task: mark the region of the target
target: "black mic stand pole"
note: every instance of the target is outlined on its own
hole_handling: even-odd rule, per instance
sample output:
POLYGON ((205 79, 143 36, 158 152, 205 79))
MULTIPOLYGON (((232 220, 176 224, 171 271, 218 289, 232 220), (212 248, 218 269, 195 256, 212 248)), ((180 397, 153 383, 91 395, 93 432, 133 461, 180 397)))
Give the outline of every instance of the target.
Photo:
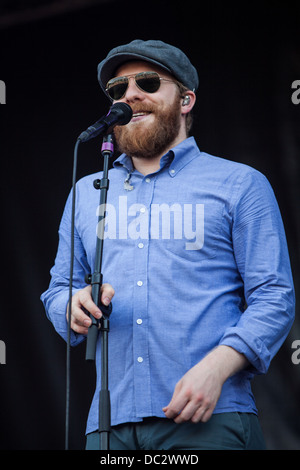
POLYGON ((101 289, 103 277, 101 272, 105 221, 105 213, 107 198, 107 192, 109 187, 108 170, 108 165, 109 159, 113 154, 113 138, 111 134, 107 134, 103 139, 101 151, 104 158, 103 175, 102 179, 96 179, 93 183, 95 188, 100 190, 100 213, 98 219, 95 266, 95 270, 93 274, 87 276, 86 282, 92 285, 92 297, 95 304, 99 307, 103 314, 100 321, 91 316, 92 323, 88 332, 86 350, 86 361, 95 361, 98 335, 99 331, 101 335, 101 387, 99 399, 99 434, 100 450, 109 450, 110 418, 110 395, 108 385, 108 344, 109 318, 112 308, 111 304, 107 307, 102 304, 101 299, 101 289))

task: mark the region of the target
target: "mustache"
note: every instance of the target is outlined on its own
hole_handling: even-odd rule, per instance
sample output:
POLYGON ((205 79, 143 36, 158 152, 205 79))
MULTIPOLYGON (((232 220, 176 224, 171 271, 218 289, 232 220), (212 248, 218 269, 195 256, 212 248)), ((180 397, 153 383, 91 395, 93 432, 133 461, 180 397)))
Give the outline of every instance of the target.
POLYGON ((136 105, 132 105, 131 107, 133 114, 144 112, 152 113, 155 112, 156 108, 155 105, 149 104, 138 104, 136 105))

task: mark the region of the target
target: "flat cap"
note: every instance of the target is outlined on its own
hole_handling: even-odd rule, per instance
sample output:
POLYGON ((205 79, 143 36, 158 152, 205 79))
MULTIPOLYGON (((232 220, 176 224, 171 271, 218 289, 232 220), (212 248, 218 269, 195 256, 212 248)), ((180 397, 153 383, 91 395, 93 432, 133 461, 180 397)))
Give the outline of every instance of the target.
POLYGON ((197 71, 188 58, 180 49, 176 47, 159 40, 149 40, 145 41, 137 39, 128 44, 119 46, 113 49, 108 53, 107 57, 98 64, 97 71, 97 76, 101 87, 104 92, 108 81, 113 78, 116 70, 120 65, 128 61, 135 60, 141 60, 149 62, 159 66, 173 75, 175 78, 189 89, 193 91, 197 90, 199 83, 198 75, 197 71))

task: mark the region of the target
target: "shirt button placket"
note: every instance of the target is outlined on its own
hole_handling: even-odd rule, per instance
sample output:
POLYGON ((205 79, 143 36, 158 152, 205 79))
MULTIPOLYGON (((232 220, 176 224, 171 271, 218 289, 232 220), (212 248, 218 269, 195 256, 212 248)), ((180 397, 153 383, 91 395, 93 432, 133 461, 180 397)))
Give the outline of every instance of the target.
MULTIPOLYGON (((134 265, 135 273, 134 303, 133 320, 133 346, 135 377, 135 401, 136 411, 138 415, 147 414, 151 413, 151 405, 149 406, 151 399, 149 375, 148 333, 148 293, 148 286, 147 282, 148 276, 148 248, 149 244, 148 239, 138 237, 135 241, 136 252, 134 265)), ((151 178, 146 177, 143 181, 140 186, 137 196, 137 200, 140 205, 138 216, 141 220, 144 216, 149 224, 149 209, 151 204, 153 187, 151 183, 151 178)))

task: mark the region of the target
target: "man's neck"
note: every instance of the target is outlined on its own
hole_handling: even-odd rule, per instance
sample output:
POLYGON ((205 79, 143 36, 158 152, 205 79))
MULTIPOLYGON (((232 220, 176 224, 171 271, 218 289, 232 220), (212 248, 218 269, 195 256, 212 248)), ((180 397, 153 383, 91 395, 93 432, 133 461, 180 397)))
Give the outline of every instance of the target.
POLYGON ((142 174, 146 176, 147 175, 155 172, 159 170, 160 168, 160 161, 162 156, 166 154, 169 150, 177 145, 187 138, 187 137, 186 133, 185 135, 178 135, 177 139, 167 148, 165 150, 162 154, 155 156, 152 158, 146 158, 132 157, 132 162, 135 169, 142 174))
POLYGON ((161 156, 148 159, 150 158, 144 158, 132 157, 132 160, 134 168, 139 172, 144 175, 147 175, 156 172, 160 167, 160 162, 161 156))

